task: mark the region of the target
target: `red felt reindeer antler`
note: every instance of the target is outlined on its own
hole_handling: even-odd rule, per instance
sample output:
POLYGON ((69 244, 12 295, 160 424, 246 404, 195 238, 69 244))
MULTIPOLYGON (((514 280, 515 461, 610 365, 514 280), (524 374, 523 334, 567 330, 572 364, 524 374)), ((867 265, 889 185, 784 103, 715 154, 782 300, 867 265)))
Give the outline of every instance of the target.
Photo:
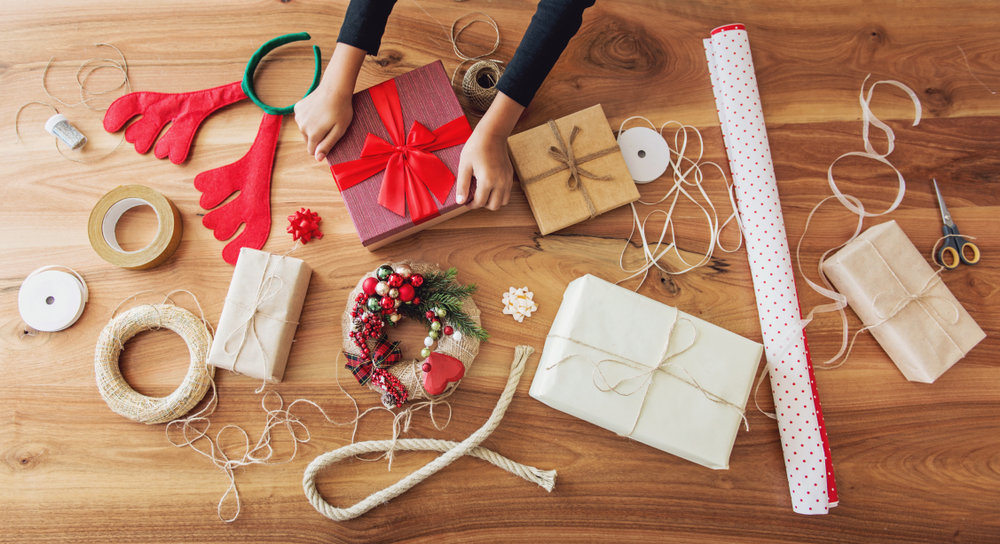
POLYGON ((231 164, 196 175, 194 182, 195 188, 202 192, 200 207, 210 209, 218 205, 235 192, 241 193, 234 199, 204 216, 202 225, 214 231, 215 239, 223 241, 233 236, 242 223, 246 224, 244 231, 224 248, 222 254, 225 261, 235 266, 242 246, 261 250, 267 240, 271 226, 270 203, 270 184, 276 147, 283 117, 279 115, 264 114, 258 134, 252 146, 245 156, 231 164))
POLYGON ((143 116, 125 130, 125 140, 134 144, 137 152, 144 154, 149 151, 160 132, 167 123, 173 122, 157 143, 154 152, 158 159, 169 157, 172 163, 179 164, 186 160, 196 131, 207 116, 220 108, 247 98, 239 81, 230 84, 210 89, 186 93, 135 92, 127 94, 114 101, 106 113, 103 122, 106 132, 117 132, 130 119, 138 115, 143 116))

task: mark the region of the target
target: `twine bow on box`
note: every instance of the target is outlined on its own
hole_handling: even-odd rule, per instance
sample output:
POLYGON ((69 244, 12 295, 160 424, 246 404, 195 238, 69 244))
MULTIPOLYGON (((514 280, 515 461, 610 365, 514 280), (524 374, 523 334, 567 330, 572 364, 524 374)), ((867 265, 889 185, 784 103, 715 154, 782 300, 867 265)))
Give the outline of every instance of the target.
POLYGON ((596 216, 597 212, 581 178, 586 178, 599 181, 608 181, 614 178, 608 174, 599 176, 581 167, 581 164, 621 151, 617 144, 606 149, 578 157, 574 154, 572 146, 582 129, 578 125, 573 126, 569 140, 569 145, 566 144, 559 131, 554 120, 549 119, 548 124, 559 147, 549 146, 549 156, 562 164, 529 178, 522 180, 522 185, 528 185, 548 177, 564 170, 569 170, 570 174, 566 181, 569 191, 579 190, 587 206, 591 219, 596 216))
POLYGON ((710 401, 724 405, 735 411, 742 419, 747 431, 749 429, 745 412, 741 407, 703 388, 684 367, 669 360, 685 352, 697 343, 697 330, 687 345, 671 353, 670 346, 679 321, 691 322, 675 314, 666 335, 666 341, 655 363, 651 365, 632 360, 589 344, 565 336, 550 334, 548 338, 555 338, 579 345, 589 349, 601 352, 611 357, 596 362, 582 354, 576 353, 569 355, 547 367, 547 371, 575 357, 584 358, 594 366, 592 378, 595 387, 602 392, 612 392, 622 396, 630 396, 642 392, 641 402, 629 431, 619 436, 630 437, 634 433, 646 402, 654 377, 661 372, 698 390, 710 401), (613 363, 622 365, 641 371, 636 374, 611 383, 600 368, 606 363, 613 363), (622 386, 627 383, 641 378, 641 383, 630 391, 623 391, 622 386), (687 375, 687 379, 669 371, 671 367, 679 369, 687 375))

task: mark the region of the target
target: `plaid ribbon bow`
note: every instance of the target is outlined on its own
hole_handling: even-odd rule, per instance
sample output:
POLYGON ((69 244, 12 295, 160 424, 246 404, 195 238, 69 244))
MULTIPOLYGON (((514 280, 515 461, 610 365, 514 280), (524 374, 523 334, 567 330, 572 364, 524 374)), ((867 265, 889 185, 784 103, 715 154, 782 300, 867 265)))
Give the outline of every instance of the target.
POLYGON ((370 381, 377 369, 385 370, 401 360, 401 351, 399 347, 400 342, 389 342, 387 337, 384 333, 377 339, 376 344, 370 351, 370 355, 367 359, 364 355, 355 355, 344 352, 349 362, 344 366, 350 370, 360 384, 365 385, 370 381))

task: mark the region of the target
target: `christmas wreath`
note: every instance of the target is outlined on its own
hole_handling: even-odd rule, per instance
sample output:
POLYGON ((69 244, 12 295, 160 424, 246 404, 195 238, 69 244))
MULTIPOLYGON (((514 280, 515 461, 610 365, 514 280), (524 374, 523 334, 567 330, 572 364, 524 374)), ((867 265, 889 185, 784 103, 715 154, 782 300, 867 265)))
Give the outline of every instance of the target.
POLYGON ((360 383, 382 394, 382 403, 389 408, 399 407, 408 401, 443 398, 454 390, 478 353, 479 343, 489 337, 481 326, 480 313, 471 297, 476 289, 476 285, 463 285, 454 281, 458 271, 454 268, 444 271, 427 263, 402 262, 383 265, 361 279, 350 295, 342 320, 344 352, 348 362, 346 366, 360 383), (428 331, 419 359, 404 360, 400 342, 389 340, 388 331, 407 318, 424 323, 428 331))

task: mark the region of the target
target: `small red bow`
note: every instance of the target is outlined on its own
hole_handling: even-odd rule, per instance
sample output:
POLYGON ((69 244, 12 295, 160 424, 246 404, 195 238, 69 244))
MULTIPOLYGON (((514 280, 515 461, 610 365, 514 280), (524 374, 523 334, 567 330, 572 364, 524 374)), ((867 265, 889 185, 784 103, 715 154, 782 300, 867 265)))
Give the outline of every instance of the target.
POLYGON ((455 176, 442 161, 432 152, 464 143, 471 135, 471 128, 466 118, 461 116, 432 131, 416 121, 403 139, 402 110, 395 81, 389 80, 368 90, 380 118, 389 134, 393 144, 369 132, 367 136, 359 159, 333 165, 331 169, 339 189, 343 191, 385 170, 385 174, 378 198, 379 204, 400 216, 406 216, 407 207, 415 225, 437 216, 438 209, 431 195, 443 204, 455 183, 455 176))

